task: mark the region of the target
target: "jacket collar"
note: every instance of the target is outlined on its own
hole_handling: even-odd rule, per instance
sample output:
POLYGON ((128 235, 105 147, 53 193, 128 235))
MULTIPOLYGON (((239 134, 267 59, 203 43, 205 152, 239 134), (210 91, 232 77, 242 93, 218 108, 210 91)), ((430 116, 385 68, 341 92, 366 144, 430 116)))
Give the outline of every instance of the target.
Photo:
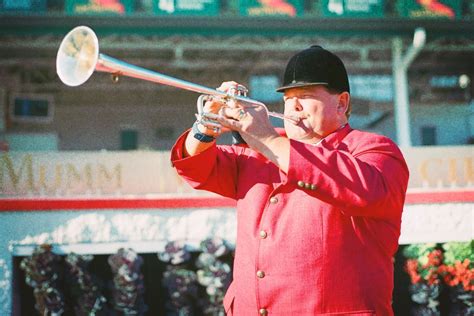
POLYGON ((330 147, 337 148, 341 142, 345 137, 352 129, 349 124, 350 123, 346 123, 346 124, 342 126, 330 134, 328 135, 317 144, 315 145, 329 145, 330 147))

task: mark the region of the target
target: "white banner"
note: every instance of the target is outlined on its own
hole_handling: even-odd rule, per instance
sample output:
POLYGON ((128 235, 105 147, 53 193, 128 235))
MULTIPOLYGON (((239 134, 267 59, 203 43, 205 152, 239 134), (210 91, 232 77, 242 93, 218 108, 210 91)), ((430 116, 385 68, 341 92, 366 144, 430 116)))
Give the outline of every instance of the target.
MULTIPOLYGON (((179 177, 171 165, 168 152, 129 151, 131 152, 8 152, 0 155, 0 197, 30 197, 113 196, 124 197, 128 196, 173 195, 187 195, 206 194, 205 192, 193 190, 179 177)), ((453 189, 474 189, 474 146, 451 146, 447 147, 417 147, 403 150, 410 169, 410 177, 409 190, 428 190, 426 191, 453 189)))

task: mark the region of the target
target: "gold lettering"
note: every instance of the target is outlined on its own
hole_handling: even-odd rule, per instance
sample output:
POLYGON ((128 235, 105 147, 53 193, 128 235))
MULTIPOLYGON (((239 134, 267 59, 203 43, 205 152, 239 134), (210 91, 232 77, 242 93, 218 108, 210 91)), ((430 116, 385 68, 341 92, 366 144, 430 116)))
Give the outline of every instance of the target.
POLYGON ((0 167, 0 190, 3 192, 7 190, 7 185, 4 181, 5 173, 9 176, 11 182, 15 193, 18 193, 19 188, 18 186, 22 177, 24 172, 26 172, 26 187, 30 192, 35 190, 34 189, 33 162, 33 158, 31 154, 25 154, 19 167, 18 172, 15 172, 15 165, 10 156, 5 153, 2 157, 0 167))
POLYGON ((81 175, 73 164, 69 163, 66 166, 66 185, 68 191, 75 191, 84 192, 84 190, 92 190, 93 188, 92 172, 92 168, 90 164, 86 164, 84 167, 84 171, 83 178, 81 175))
POLYGON ((435 168, 439 171, 442 164, 442 161, 439 159, 429 159, 424 161, 420 164, 419 170, 422 180, 422 182, 426 182, 434 184, 436 183, 438 179, 436 179, 430 178, 430 172, 429 168, 431 164, 436 164, 435 168))
POLYGON ((49 190, 46 179, 47 177, 47 169, 45 165, 40 165, 39 168, 39 174, 37 186, 38 190, 41 191, 42 191, 43 188, 45 192, 49 192, 49 190))
POLYGON ((56 192, 60 189, 62 182, 62 171, 63 169, 61 164, 57 164, 59 165, 55 165, 54 181, 51 186, 50 188, 48 185, 48 170, 47 166, 43 165, 39 165, 39 174, 37 186, 37 187, 40 192, 42 188, 46 193, 51 194, 56 192))
MULTIPOLYGON (((105 165, 99 163, 98 168, 98 186, 101 191, 103 191, 107 186, 107 184, 110 184, 114 179, 115 177, 115 185, 113 182, 112 184, 115 188, 116 189, 121 189, 122 187, 122 168, 121 164, 117 164, 113 169, 112 172, 109 173, 105 165)), ((109 185, 108 185, 109 188, 111 186, 109 185)))
POLYGON ((56 186, 55 184, 56 189, 57 189, 61 188, 62 184, 63 176, 63 166, 60 164, 59 164, 55 166, 56 172, 55 176, 55 180, 56 186))
POLYGON ((466 174, 466 182, 471 183, 471 185, 474 184, 474 157, 468 157, 464 159, 465 170, 466 174))
POLYGON ((457 166, 456 159, 448 159, 448 181, 453 184, 454 184, 458 182, 457 171, 457 166))

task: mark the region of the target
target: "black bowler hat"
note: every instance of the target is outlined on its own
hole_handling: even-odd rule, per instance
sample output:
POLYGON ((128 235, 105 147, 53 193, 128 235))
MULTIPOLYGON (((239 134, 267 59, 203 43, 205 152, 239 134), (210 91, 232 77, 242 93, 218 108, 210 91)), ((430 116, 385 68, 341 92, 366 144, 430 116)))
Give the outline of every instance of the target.
POLYGON ((291 58, 288 63, 284 74, 283 85, 275 90, 280 93, 289 88, 300 87, 314 85, 324 85, 339 92, 350 91, 347 73, 344 65, 340 58, 319 46, 315 45, 298 53, 291 58))

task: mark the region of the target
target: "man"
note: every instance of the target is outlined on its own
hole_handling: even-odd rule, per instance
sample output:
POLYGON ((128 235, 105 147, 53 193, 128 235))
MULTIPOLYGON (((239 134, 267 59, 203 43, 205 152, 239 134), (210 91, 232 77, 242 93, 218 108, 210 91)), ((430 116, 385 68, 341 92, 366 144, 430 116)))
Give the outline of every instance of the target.
MULTIPOLYGON (((237 200, 237 237, 233 279, 225 297, 224 305, 228 315, 393 315, 391 300, 393 285, 393 267, 392 258, 398 246, 402 211, 408 179, 408 169, 401 153, 395 144, 386 137, 351 129, 348 123, 351 108, 349 83, 344 65, 337 56, 319 46, 313 46, 298 53, 290 59, 285 72, 283 86, 276 91, 284 92, 285 116, 297 118, 297 122, 284 121, 287 137, 279 135, 271 125, 265 107, 251 107, 240 104, 224 107, 218 102, 208 102, 205 106, 207 111, 220 114, 218 119, 222 126, 239 132, 249 146, 217 146, 214 140, 219 134, 218 130, 195 123, 192 130, 182 135, 172 149, 172 161, 181 176, 197 189, 212 191, 237 200)), ((238 84, 227 81, 220 88, 224 90, 233 89, 238 84)))

